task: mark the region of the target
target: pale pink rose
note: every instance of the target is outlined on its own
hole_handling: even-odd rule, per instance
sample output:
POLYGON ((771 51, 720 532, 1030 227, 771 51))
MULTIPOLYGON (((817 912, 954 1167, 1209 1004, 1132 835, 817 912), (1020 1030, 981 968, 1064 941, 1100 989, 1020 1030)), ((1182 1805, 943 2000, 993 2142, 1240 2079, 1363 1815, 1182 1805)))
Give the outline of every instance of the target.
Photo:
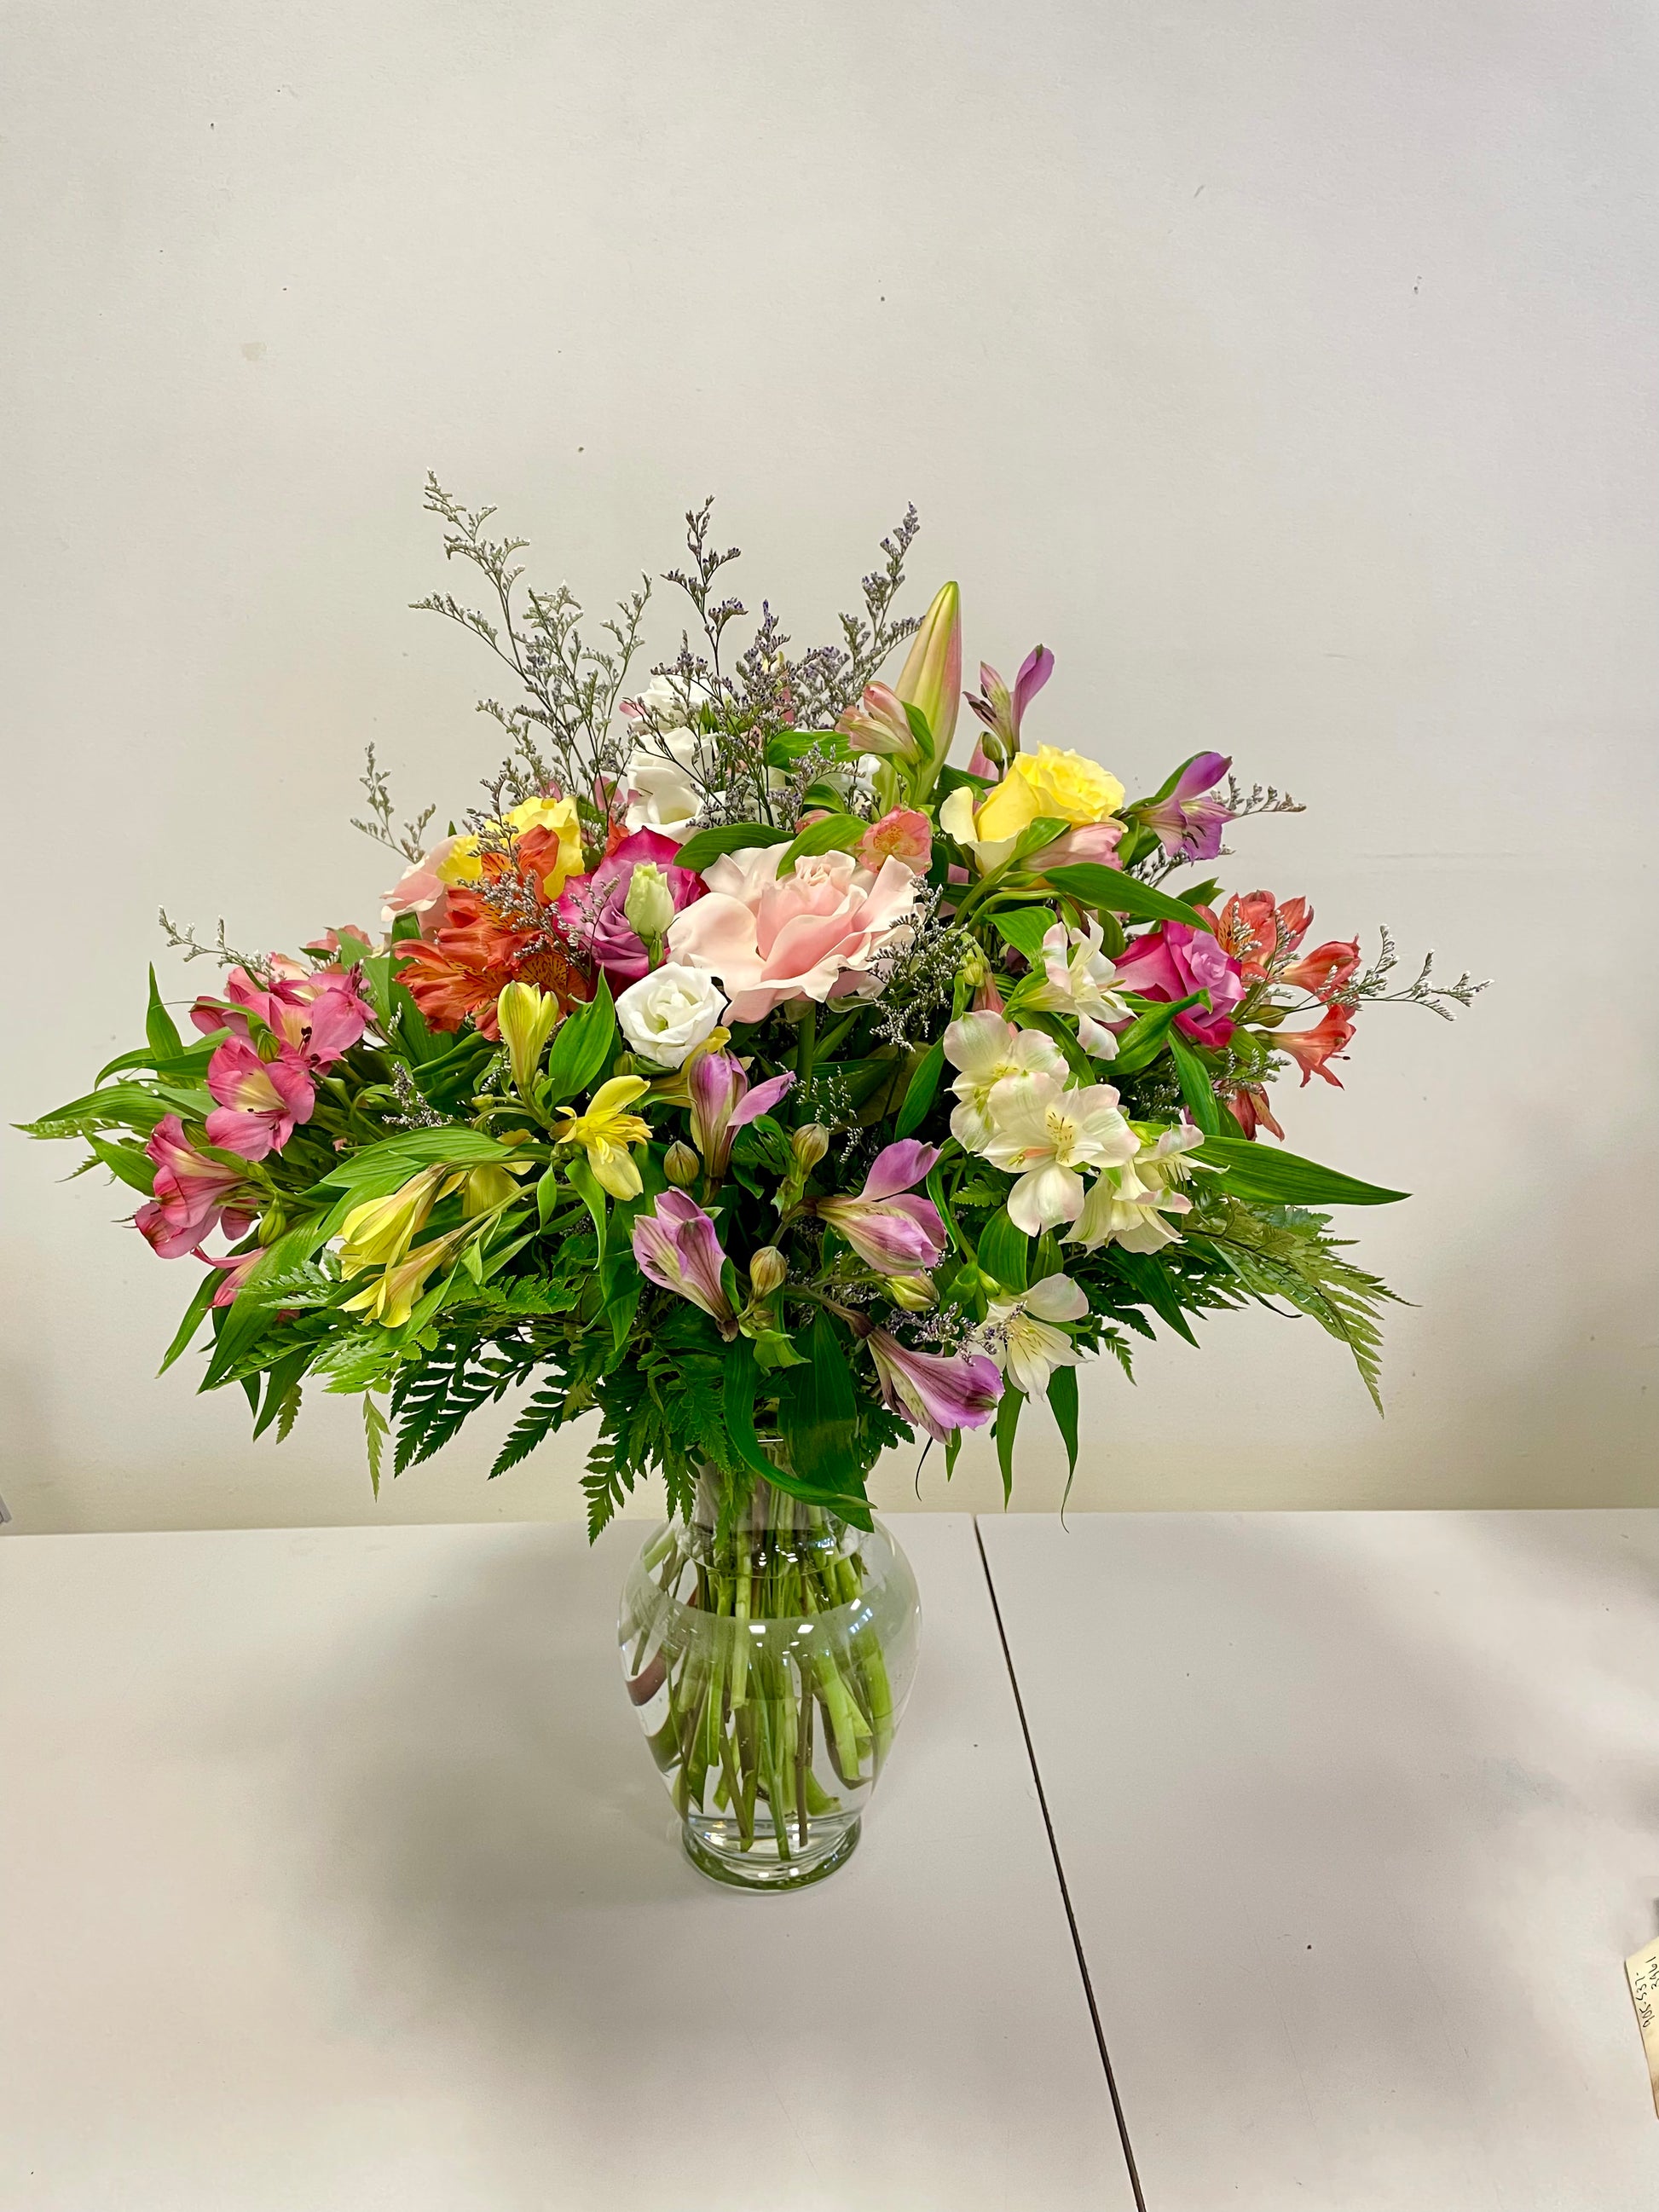
POLYGON ((717 860, 703 872, 708 894, 677 915, 666 935, 674 958, 710 970, 722 984, 734 1022, 757 1022, 786 1000, 803 995, 819 1002, 849 994, 872 994, 879 987, 871 964, 905 926, 920 879, 903 862, 889 855, 874 875, 850 854, 836 852, 800 858, 790 876, 777 878, 783 847, 743 849, 717 860))
POLYGON ((410 912, 420 917, 422 936, 430 938, 447 919, 448 887, 440 879, 437 871, 450 856, 460 838, 453 835, 445 838, 407 869, 397 884, 386 895, 382 912, 383 925, 389 929, 400 915, 410 912))

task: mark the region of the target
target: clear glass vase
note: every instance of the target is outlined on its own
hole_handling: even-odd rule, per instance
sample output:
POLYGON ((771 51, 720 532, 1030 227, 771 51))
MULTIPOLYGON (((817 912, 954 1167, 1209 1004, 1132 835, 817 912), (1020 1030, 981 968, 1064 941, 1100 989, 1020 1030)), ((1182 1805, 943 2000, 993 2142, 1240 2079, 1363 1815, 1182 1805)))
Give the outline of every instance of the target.
POLYGON ((705 1481, 690 1522, 664 1522, 649 1536, 627 1577, 619 1615, 619 1641, 627 1688, 681 1820, 684 1847, 695 1865, 715 1880, 747 1889, 787 1889, 821 1879, 845 1862, 857 1844, 861 1816, 890 1748, 914 1678, 921 1620, 915 1581, 902 1550, 879 1522, 867 1533, 762 1480, 732 1528, 719 1529, 717 1489, 705 1481))

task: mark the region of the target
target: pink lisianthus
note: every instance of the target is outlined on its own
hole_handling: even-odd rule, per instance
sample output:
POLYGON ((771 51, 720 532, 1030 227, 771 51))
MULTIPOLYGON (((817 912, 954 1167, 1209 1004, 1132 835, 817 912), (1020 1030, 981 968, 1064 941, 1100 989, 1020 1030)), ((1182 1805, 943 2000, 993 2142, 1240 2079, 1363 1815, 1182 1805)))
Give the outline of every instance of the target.
POLYGON ((865 1339, 877 1372, 884 1403, 908 1424, 920 1426, 936 1441, 946 1443, 954 1429, 982 1427, 990 1419, 1003 1390, 1003 1376, 994 1360, 983 1353, 939 1354, 912 1350, 883 1330, 875 1329, 865 1339))
POLYGON ((303 1065, 313 1069, 330 1066, 362 1038, 372 1012, 360 994, 358 969, 307 972, 289 961, 283 974, 274 964, 270 989, 263 988, 239 966, 229 970, 223 1001, 204 997, 191 1009, 191 1021, 204 1036, 227 1029, 244 1044, 252 1044, 248 1016, 252 1014, 276 1039, 298 1054, 303 1065))
POLYGON ((927 816, 913 809, 894 808, 869 828, 858 847, 858 858, 866 868, 876 872, 888 857, 897 860, 918 875, 925 875, 931 863, 932 849, 931 826, 927 816))
POLYGON ((1231 766, 1230 758, 1212 751, 1194 756, 1177 773, 1168 789, 1154 799, 1133 810, 1135 820, 1155 833, 1167 854, 1182 856, 1189 860, 1210 860, 1218 856, 1224 828, 1233 817, 1232 810, 1209 794, 1231 766))
POLYGON ((706 872, 708 895, 677 915, 666 935, 675 958, 713 971, 726 994, 733 1021, 755 1023, 787 1000, 804 995, 818 1002, 855 992, 871 995, 878 986, 871 965, 904 927, 921 878, 902 861, 888 856, 874 875, 850 854, 837 852, 800 857, 792 874, 778 878, 783 847, 744 849, 714 861, 706 872))
POLYGON ((1221 1049, 1230 1042, 1235 1026, 1229 1016, 1245 992, 1239 963, 1207 932, 1175 921, 1163 923, 1129 942, 1115 963, 1119 988, 1164 1004, 1201 990, 1209 993, 1210 1008, 1189 1007, 1176 1017, 1177 1030, 1201 1045, 1221 1049))
POLYGON ((728 1340, 737 1334, 736 1315, 723 1283, 726 1258, 713 1218, 682 1190, 670 1189, 659 1195, 651 1212, 636 1217, 631 1233, 633 1253, 641 1273, 651 1281, 684 1297, 711 1317, 728 1340))
POLYGON ((732 1054, 707 1051, 692 1060, 687 1071, 692 1140, 710 1176, 718 1182, 726 1171, 736 1132, 771 1109, 797 1080, 793 1072, 787 1072, 750 1088, 743 1066, 732 1054))
POLYGON ((818 1216, 843 1237, 866 1265, 884 1274, 899 1275, 932 1269, 942 1257, 946 1235, 938 1210, 930 1200, 911 1194, 915 1185, 924 1180, 939 1158, 938 1149, 911 1138, 889 1144, 874 1159, 860 1194, 818 1200, 816 1208, 818 1216))
POLYGON ((695 872, 673 865, 678 842, 650 829, 641 829, 624 837, 586 876, 570 878, 556 905, 557 917, 567 940, 603 969, 614 984, 637 981, 649 971, 650 959, 645 945, 623 911, 636 866, 646 861, 657 866, 678 913, 704 896, 704 882, 695 872))
POLYGON ((240 1170, 208 1158, 190 1144, 177 1115, 167 1115, 156 1124, 144 1148, 155 1168, 152 1199, 134 1215, 135 1224, 160 1256, 171 1259, 192 1251, 221 1224, 231 1237, 245 1235, 259 1207, 240 1170))
POLYGON ((283 1043, 275 1059, 264 1061, 247 1042, 233 1036, 213 1053, 207 1072, 207 1086, 218 1104, 207 1116, 204 1126, 209 1143, 254 1162, 285 1147, 296 1125, 308 1121, 315 1107, 315 1091, 304 1058, 291 1044, 283 1043))
POLYGON ((1299 1032, 1276 1031, 1272 1037, 1273 1048, 1288 1053, 1301 1068, 1303 1087, 1315 1073, 1334 1086, 1341 1087, 1340 1080, 1326 1064, 1334 1057, 1346 1057, 1345 1048, 1354 1033, 1355 1024, 1347 1009, 1332 1005, 1314 1030, 1299 1032))

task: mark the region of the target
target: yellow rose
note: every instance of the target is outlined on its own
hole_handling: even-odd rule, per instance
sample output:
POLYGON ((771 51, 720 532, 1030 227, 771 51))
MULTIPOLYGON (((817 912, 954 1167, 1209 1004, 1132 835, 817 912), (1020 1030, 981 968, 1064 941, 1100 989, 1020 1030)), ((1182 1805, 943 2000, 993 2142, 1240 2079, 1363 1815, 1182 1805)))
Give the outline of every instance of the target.
POLYGON ((981 844, 1014 838, 1033 820, 1052 817, 1074 826, 1098 823, 1113 817, 1124 800, 1124 788, 1119 780, 1079 753, 1044 745, 1034 754, 1018 754, 1005 777, 978 809, 974 827, 981 844))
MULTIPOLYGON (((522 834, 537 828, 552 831, 558 839, 557 860, 542 881, 542 896, 550 902, 557 899, 569 878, 585 874, 578 811, 573 799, 539 797, 517 805, 496 826, 522 834)), ((477 882, 483 875, 483 862, 476 836, 460 836, 434 872, 445 884, 459 885, 477 882)))

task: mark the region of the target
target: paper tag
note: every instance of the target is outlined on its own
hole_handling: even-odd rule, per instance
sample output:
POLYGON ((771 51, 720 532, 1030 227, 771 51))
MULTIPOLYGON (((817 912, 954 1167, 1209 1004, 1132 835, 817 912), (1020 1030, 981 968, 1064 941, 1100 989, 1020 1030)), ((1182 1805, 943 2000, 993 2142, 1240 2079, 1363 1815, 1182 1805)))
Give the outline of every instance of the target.
POLYGON ((1626 1960, 1626 1972, 1646 2055, 1656 2111, 1659 2115, 1659 1939, 1626 1960))

